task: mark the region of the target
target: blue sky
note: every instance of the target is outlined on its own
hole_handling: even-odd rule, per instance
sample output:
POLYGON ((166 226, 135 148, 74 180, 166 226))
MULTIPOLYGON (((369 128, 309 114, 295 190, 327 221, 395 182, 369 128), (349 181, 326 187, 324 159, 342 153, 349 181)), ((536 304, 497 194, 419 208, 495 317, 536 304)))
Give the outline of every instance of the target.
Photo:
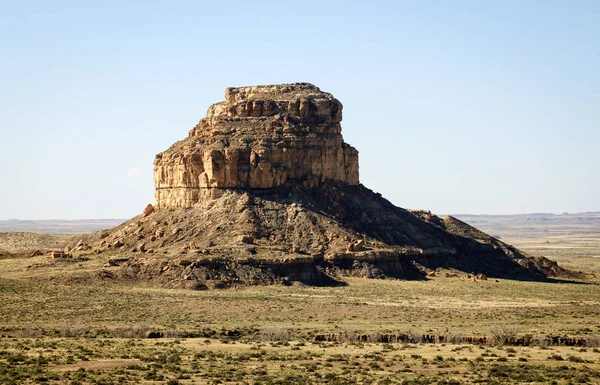
POLYGON ((307 81, 336 96, 344 105, 343 136, 360 151, 361 182, 401 207, 429 209, 436 213, 481 213, 572 212, 600 210, 600 76, 600 1, 302 1, 239 1, 217 2, 179 1, 2 1, 0 20, 0 160, 2 175, 0 186, 0 219, 100 218, 136 216, 153 198, 152 163, 155 155, 186 136, 211 103, 223 100, 225 87, 307 81))

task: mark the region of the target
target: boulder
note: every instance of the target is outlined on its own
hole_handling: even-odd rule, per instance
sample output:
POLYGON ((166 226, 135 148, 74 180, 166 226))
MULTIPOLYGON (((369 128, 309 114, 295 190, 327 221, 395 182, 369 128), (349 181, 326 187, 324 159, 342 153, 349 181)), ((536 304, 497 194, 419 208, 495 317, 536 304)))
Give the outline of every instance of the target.
POLYGON ((116 240, 110 245, 114 248, 119 248, 125 245, 124 244, 121 240, 116 240))
POLYGON ((124 263, 128 262, 130 258, 128 257, 111 257, 113 258, 109 258, 106 264, 108 266, 119 266, 124 263))
POLYGON ((348 245, 347 251, 351 252, 360 251, 365 244, 365 241, 361 239, 360 240, 356 240, 352 242, 348 245))
POLYGON ((148 204, 145 208, 143 212, 143 217, 147 217, 148 216, 153 212, 154 212, 154 206, 152 204, 148 204))
POLYGON ((254 242, 254 237, 253 237, 250 235, 242 235, 244 236, 240 236, 240 238, 239 238, 241 243, 249 244, 253 244, 254 242))

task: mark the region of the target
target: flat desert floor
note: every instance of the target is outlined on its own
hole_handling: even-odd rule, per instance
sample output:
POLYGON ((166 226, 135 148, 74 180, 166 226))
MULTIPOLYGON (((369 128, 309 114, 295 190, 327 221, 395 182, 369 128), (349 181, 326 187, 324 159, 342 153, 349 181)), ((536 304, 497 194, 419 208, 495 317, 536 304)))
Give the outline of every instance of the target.
MULTIPOLYGON (((92 258, 75 262, 55 262, 42 255, 0 258, 0 384, 309 384, 489 384, 540 383, 549 384, 600 383, 600 217, 592 214, 575 218, 533 216, 517 218, 466 216, 458 217, 528 252, 548 256, 566 267, 587 273, 582 281, 535 282, 499 279, 473 280, 462 274, 447 278, 444 271, 425 281, 346 279, 347 285, 335 287, 285 286, 253 287, 211 291, 164 290, 154 285, 103 280, 95 274, 106 261, 92 258)), ((15 235, 0 235, 0 250, 19 251, 15 235)), ((52 239, 19 234, 20 239, 34 244, 52 244, 52 239)))

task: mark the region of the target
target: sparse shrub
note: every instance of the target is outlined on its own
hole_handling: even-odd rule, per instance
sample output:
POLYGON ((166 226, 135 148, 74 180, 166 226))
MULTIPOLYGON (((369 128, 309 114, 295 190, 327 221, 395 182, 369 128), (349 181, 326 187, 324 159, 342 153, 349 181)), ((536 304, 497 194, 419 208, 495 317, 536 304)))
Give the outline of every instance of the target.
POLYGON ((60 334, 59 332, 60 337, 67 338, 81 337, 85 335, 87 331, 89 334, 89 330, 88 332, 85 327, 81 326, 67 326, 60 329, 60 334))
POLYGON ((463 384, 459 381, 455 379, 443 379, 437 383, 439 384, 437 385, 460 385, 463 384))
POLYGON ((589 347, 600 347, 600 335, 595 335, 588 337, 586 345, 589 347))
POLYGON ((156 372, 156 370, 152 370, 151 372, 147 373, 144 377, 145 380, 154 381, 162 381, 164 380, 164 376, 156 372))
POLYGON ((151 328, 144 326, 134 326, 130 327, 123 327, 117 328, 111 333, 113 337, 120 338, 147 338, 151 332, 151 328))
POLYGON ((517 330, 515 327, 508 325, 501 325, 491 330, 493 341, 497 344, 503 345, 516 338, 517 334, 517 330))
POLYGON ((568 361, 578 363, 584 363, 588 362, 588 361, 582 358, 577 356, 569 355, 567 358, 568 361))
POLYGON ((258 334, 258 340, 265 342, 271 341, 284 342, 288 342, 291 335, 288 329, 283 328, 279 327, 269 327, 261 330, 258 334))
POLYGON ((38 328, 22 328, 22 329, 18 331, 17 335, 22 338, 40 338, 42 335, 42 329, 38 328))
POLYGON ((164 336, 167 338, 181 338, 181 334, 178 330, 174 329, 170 329, 166 331, 165 330, 164 336))

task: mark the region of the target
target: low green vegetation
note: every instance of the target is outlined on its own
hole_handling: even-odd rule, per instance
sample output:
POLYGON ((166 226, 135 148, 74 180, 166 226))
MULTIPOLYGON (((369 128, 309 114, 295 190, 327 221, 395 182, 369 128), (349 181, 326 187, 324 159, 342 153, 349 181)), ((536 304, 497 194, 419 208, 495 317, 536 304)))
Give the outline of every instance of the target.
MULTIPOLYGON (((335 287, 283 286, 253 287, 208 291, 167 290, 152 282, 116 281, 97 275, 105 261, 92 255, 74 262, 59 262, 40 256, 0 259, 0 384, 445 384, 506 384, 523 383, 568 384, 600 384, 600 278, 591 274, 582 282, 559 281, 555 283, 489 279, 481 282, 441 273, 425 281, 345 279, 347 285, 335 287), (402 335, 404 339, 390 340, 393 335, 402 335), (582 346, 565 346, 566 340, 582 346)), ((576 257, 569 264, 578 267, 576 257)), ((591 258, 582 260, 588 267, 591 258)))
POLYGON ((573 348, 556 347, 552 356, 537 348, 511 348, 512 357, 507 357, 507 350, 499 346, 486 347, 482 353, 479 347, 460 345, 417 344, 399 345, 340 343, 303 343, 293 341, 282 343, 223 341, 212 339, 166 339, 160 340, 134 339, 38 338, 0 339, 0 384, 46 383, 51 384, 136 384, 140 383, 187 384, 215 384, 228 383, 251 384, 292 384, 313 383, 336 384, 449 384, 574 383, 600 383, 600 354, 591 352, 576 352, 573 348), (578 358, 559 362, 553 357, 559 355, 578 358))

